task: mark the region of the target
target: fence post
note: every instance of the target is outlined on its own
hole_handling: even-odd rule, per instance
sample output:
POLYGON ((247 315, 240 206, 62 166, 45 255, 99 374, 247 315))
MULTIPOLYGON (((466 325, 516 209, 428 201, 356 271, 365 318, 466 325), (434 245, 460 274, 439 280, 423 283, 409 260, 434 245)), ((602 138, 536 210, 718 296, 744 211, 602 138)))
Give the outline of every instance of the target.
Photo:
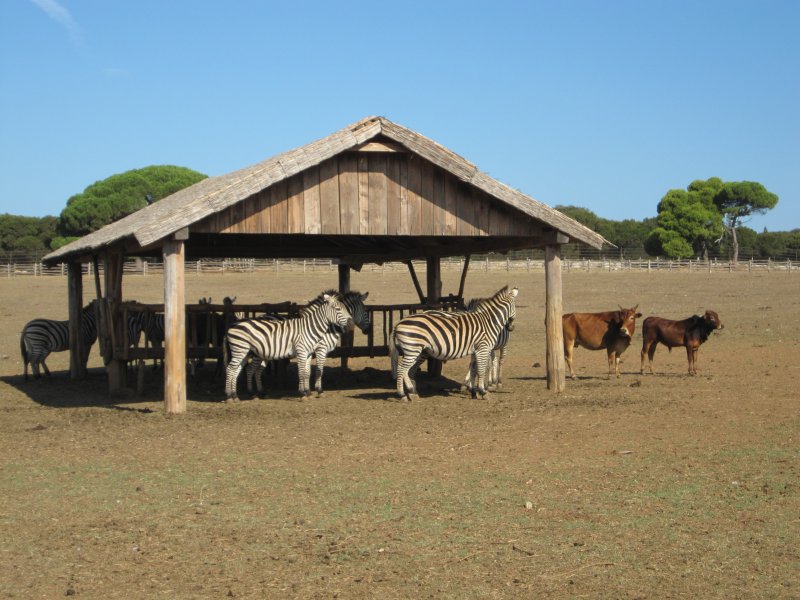
POLYGON ((770 272, 771 270, 771 261, 770 257, 768 257, 767 262, 767 271, 770 272))

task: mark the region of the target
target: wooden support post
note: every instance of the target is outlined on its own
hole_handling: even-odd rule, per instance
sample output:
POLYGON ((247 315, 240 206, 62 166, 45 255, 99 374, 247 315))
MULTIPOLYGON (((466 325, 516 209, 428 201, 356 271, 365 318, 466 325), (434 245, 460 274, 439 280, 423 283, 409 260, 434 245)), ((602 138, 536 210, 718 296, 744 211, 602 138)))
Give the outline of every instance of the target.
POLYGON ((70 374, 70 379, 78 379, 86 376, 86 362, 84 358, 88 353, 84 347, 82 331, 82 305, 83 301, 82 278, 82 264, 78 262, 69 262, 68 267, 68 304, 69 326, 70 374))
POLYGON ((185 319, 185 287, 184 282, 185 250, 183 240, 166 241, 163 247, 164 273, 164 286, 165 326, 164 393, 165 411, 169 414, 180 414, 186 412, 186 342, 185 319))
POLYGON ((545 271, 546 283, 546 312, 545 316, 546 334, 546 353, 547 387, 557 393, 562 392, 565 388, 565 364, 563 340, 562 311, 562 281, 560 251, 562 247, 558 244, 546 245, 545 271))
MULTIPOLYGON (((441 276, 441 262, 439 257, 427 257, 427 271, 426 275, 427 289, 426 303, 430 305, 438 302, 441 296, 442 287, 441 276)), ((442 362, 432 358, 428 358, 428 373, 432 376, 440 376, 442 372, 442 362)))
MULTIPOLYGON (((351 275, 350 265, 345 264, 338 264, 338 286, 339 293, 343 295, 350 291, 351 275)), ((354 331, 348 331, 343 333, 341 340, 342 351, 341 362, 341 367, 345 370, 348 366, 348 357, 346 348, 352 348, 354 337, 354 331)))
POLYGON ((463 299, 463 295, 468 271, 471 258, 471 255, 465 255, 465 261, 463 267, 459 285, 458 296, 463 299))
POLYGON ((419 298, 420 303, 425 303, 425 296, 423 292, 414 268, 412 261, 404 261, 409 270, 411 277, 419 298))
POLYGON ((119 358, 121 348, 120 344, 124 334, 124 325, 121 318, 119 307, 121 303, 122 293, 121 287, 122 279, 123 255, 119 253, 109 253, 104 259, 105 298, 107 330, 109 334, 110 340, 105 359, 109 382, 109 391, 112 395, 119 393, 126 384, 126 369, 125 362, 119 358))

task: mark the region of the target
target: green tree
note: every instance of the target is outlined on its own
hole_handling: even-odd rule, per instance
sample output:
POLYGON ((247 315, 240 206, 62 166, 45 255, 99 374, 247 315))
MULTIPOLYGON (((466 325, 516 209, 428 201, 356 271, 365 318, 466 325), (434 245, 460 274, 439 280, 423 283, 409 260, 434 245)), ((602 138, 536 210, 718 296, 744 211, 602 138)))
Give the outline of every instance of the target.
POLYGON ((651 231, 656 225, 654 218, 637 221, 633 219, 626 219, 622 221, 616 221, 600 217, 590 210, 585 208, 573 206, 556 206, 556 209, 598 233, 618 248, 621 254, 626 251, 640 254, 645 251, 645 243, 651 231))
POLYGON ((61 236, 55 243, 62 245, 76 236, 85 235, 138 210, 147 205, 148 201, 157 201, 205 178, 205 175, 184 167, 162 165, 133 170, 112 176, 88 186, 84 191, 69 198, 67 205, 60 215, 58 228, 61 236))
POLYGON ((49 251, 51 241, 56 235, 57 220, 54 216, 32 217, 5 214, 1 214, 0 219, 0 250, 8 252, 24 252, 30 255, 42 255, 49 251))
POLYGON ((684 258, 696 255, 708 258, 708 250, 712 243, 721 237, 723 232, 722 217, 714 203, 715 196, 722 187, 722 182, 717 177, 705 181, 697 179, 689 185, 685 191, 678 189, 669 190, 658 204, 657 227, 651 232, 647 245, 648 251, 657 251, 673 258, 684 258), (685 243, 679 243, 678 238, 682 239, 685 243))
POLYGON ((731 258, 734 264, 738 261, 739 243, 737 236, 737 228, 745 222, 748 217, 754 214, 762 214, 776 205, 778 201, 778 196, 768 191, 762 184, 756 182, 743 181, 726 183, 714 197, 714 203, 722 214, 724 219, 725 232, 731 236, 731 258))

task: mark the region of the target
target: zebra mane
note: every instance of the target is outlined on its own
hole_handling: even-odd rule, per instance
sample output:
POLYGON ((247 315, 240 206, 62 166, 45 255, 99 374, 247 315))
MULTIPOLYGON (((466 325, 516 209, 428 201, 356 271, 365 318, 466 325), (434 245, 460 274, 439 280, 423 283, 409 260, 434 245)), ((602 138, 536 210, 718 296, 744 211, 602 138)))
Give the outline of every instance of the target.
POLYGON ((361 298, 362 294, 356 290, 352 290, 345 293, 345 294, 341 296, 343 300, 346 299, 351 299, 356 300, 361 298))
POLYGON ((308 302, 306 306, 300 309, 300 314, 304 314, 308 310, 315 308, 321 305, 325 302, 324 297, 326 295, 334 297, 341 302, 342 300, 342 296, 337 290, 330 289, 320 293, 318 296, 308 302))
POLYGON ((491 297, 475 298, 469 300, 466 304, 466 311, 472 311, 478 308, 493 299, 500 297, 509 293, 509 288, 507 284, 497 292, 491 297))

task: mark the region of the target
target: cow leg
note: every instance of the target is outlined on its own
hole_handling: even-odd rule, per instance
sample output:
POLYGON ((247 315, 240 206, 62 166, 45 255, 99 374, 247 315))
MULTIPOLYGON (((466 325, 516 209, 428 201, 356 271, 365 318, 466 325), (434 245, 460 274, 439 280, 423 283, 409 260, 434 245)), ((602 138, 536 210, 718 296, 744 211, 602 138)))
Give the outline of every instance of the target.
MULTIPOLYGON (((610 379, 612 374, 617 367, 615 367, 616 359, 616 352, 612 349, 607 349, 608 367, 608 378, 610 379)), ((616 375, 619 376, 618 370, 616 375)))
POLYGON ((697 374, 697 366, 699 350, 699 346, 696 346, 692 348, 692 374, 695 375, 697 374))
POLYGON ((641 359, 640 374, 644 374, 645 370, 645 357, 649 348, 649 344, 645 341, 642 348, 641 353, 641 359))
POLYGON ((576 379, 576 375, 573 369, 572 358, 573 357, 574 345, 573 343, 565 343, 564 352, 565 350, 565 361, 572 379, 576 379))
POLYGON ((694 366, 693 361, 694 363, 693 349, 689 344, 686 347, 687 354, 688 368, 688 375, 694 375, 694 366))
POLYGON ((654 342, 645 342, 642 349, 641 358, 641 374, 644 374, 645 360, 645 354, 648 358, 648 366, 650 374, 654 374, 653 367, 653 359, 657 346, 657 342, 653 341, 654 342))

